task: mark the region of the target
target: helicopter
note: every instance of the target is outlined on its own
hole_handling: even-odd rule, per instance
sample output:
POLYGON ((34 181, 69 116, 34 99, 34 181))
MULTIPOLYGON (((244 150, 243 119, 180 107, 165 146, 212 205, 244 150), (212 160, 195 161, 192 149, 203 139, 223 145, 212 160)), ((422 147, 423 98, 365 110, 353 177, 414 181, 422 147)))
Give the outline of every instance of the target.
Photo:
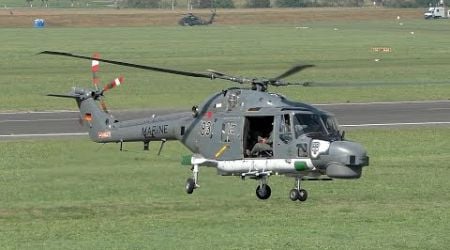
POLYGON ((212 11, 211 15, 208 20, 204 20, 201 18, 191 13, 184 14, 184 15, 178 22, 179 25, 184 26, 204 25, 207 25, 212 24, 214 19, 216 15, 216 11, 212 11))
POLYGON ((289 192, 289 198, 293 201, 306 201, 309 193, 301 187, 301 180, 357 179, 361 177, 363 167, 369 166, 369 156, 361 144, 345 139, 345 131, 340 132, 337 120, 333 114, 306 103, 292 101, 279 94, 267 91, 270 86, 287 86, 292 85, 309 86, 308 82, 286 82, 285 78, 315 65, 295 65, 283 73, 273 78, 252 78, 238 77, 215 71, 199 72, 192 72, 105 59, 55 51, 44 51, 39 54, 62 56, 88 60, 92 60, 92 70, 95 75, 98 62, 102 62, 129 67, 190 77, 225 80, 250 87, 231 87, 213 94, 199 105, 194 105, 190 111, 121 121, 116 120, 105 107, 103 100, 105 92, 121 83, 123 78, 119 77, 101 89, 94 79, 95 89, 75 87, 67 94, 49 94, 49 96, 74 99, 78 106, 83 123, 88 130, 90 139, 98 143, 120 143, 120 150, 124 142, 144 142, 144 150, 151 141, 161 141, 158 155, 166 141, 178 140, 194 154, 182 157, 181 164, 190 166, 191 174, 185 184, 185 191, 190 194, 199 187, 199 167, 212 167, 217 169, 218 176, 237 176, 244 180, 248 178, 256 180, 258 184, 255 192, 258 199, 265 200, 271 196, 271 188, 268 183, 269 177, 276 175, 283 175, 295 179, 294 186, 289 192))

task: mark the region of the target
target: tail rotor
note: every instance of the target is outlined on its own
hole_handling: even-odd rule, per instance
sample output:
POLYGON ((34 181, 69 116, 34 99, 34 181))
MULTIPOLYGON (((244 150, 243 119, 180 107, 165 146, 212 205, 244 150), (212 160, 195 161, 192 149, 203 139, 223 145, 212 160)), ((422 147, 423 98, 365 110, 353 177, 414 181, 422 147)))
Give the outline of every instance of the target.
POLYGON ((100 91, 98 86, 100 83, 100 79, 98 76, 100 65, 99 61, 100 57, 100 53, 95 53, 92 55, 91 68, 92 74, 93 74, 92 78, 92 82, 95 88, 95 98, 99 100, 100 104, 101 107, 104 112, 109 113, 105 102, 103 93, 118 86, 124 81, 124 77, 120 76, 116 78, 109 83, 105 85, 101 91, 100 91))

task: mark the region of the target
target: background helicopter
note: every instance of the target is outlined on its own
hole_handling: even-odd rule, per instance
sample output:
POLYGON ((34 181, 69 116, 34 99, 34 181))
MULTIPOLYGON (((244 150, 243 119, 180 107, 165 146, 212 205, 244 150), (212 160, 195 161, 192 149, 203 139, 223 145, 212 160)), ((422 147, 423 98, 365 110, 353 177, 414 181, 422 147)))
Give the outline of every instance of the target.
POLYGON ((204 20, 201 18, 191 13, 184 14, 184 15, 178 22, 179 25, 184 26, 204 25, 207 25, 212 24, 214 19, 216 15, 216 11, 214 9, 211 14, 208 20, 204 20))
POLYGON ((268 199, 272 193, 267 181, 271 175, 283 175, 295 178, 295 184, 288 194, 291 200, 305 201, 308 195, 306 190, 302 189, 300 185, 302 179, 312 179, 316 180, 333 178, 354 179, 360 177, 364 166, 368 166, 369 160, 365 149, 358 143, 345 140, 343 132, 339 131, 337 122, 333 115, 304 103, 291 101, 278 94, 267 92, 269 86, 306 85, 305 83, 292 83, 281 80, 314 65, 296 65, 275 78, 250 78, 237 77, 214 71, 206 72, 191 72, 104 59, 71 54, 63 52, 45 51, 40 54, 57 55, 92 60, 95 89, 74 88, 66 95, 52 94, 48 96, 71 98, 77 102, 83 122, 87 129, 92 140, 101 143, 114 142, 118 143, 140 141, 147 145, 151 141, 162 141, 160 150, 167 140, 178 140, 195 154, 182 158, 182 164, 192 166, 192 177, 187 179, 185 187, 189 195, 199 186, 199 166, 215 167, 221 176, 239 176, 243 179, 250 178, 259 181, 255 195, 260 199, 268 199), (124 66, 193 77, 226 80, 241 84, 250 84, 250 88, 230 88, 214 94, 207 98, 202 104, 192 107, 192 112, 176 113, 133 120, 117 121, 107 110, 102 100, 104 92, 122 83, 119 77, 102 89, 97 88, 94 67, 99 61, 124 66))

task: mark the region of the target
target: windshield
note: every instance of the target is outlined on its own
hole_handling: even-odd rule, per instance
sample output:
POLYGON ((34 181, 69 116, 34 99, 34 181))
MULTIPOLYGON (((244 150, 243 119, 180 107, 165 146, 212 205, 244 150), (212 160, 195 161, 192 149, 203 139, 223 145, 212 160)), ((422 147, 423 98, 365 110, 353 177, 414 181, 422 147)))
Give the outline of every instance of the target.
POLYGON ((335 117, 331 115, 322 115, 322 119, 329 134, 334 136, 339 135, 339 128, 338 123, 335 117))
POLYGON ((307 113, 298 113, 294 115, 294 126, 295 134, 296 138, 304 134, 309 134, 314 133, 322 135, 327 135, 327 132, 324 127, 320 116, 315 114, 307 113))
POLYGON ((337 121, 334 116, 326 114, 321 115, 310 113, 296 113, 293 118, 294 128, 296 138, 297 138, 303 135, 313 138, 317 138, 329 140, 335 140, 340 136, 339 129, 337 121))

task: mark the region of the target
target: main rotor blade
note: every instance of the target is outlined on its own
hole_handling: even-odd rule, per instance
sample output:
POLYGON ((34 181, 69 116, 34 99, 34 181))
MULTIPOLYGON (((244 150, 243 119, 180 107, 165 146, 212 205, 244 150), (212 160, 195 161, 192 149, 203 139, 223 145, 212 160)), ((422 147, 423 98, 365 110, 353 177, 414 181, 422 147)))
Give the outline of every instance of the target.
POLYGON ((113 60, 104 59, 98 58, 94 58, 86 56, 71 54, 72 53, 53 51, 43 51, 38 54, 43 54, 63 56, 71 57, 90 60, 95 60, 107 63, 124 66, 129 67, 142 69, 160 72, 175 74, 189 76, 193 77, 210 78, 212 77, 211 74, 205 73, 201 73, 184 71, 164 68, 137 64, 130 63, 113 60))
POLYGON ((78 97, 70 95, 54 94, 47 94, 47 96, 53 97, 68 98, 76 98, 78 97))
POLYGON ((290 69, 278 76, 269 80, 274 81, 276 81, 283 78, 287 77, 298 72, 310 67, 314 67, 316 65, 299 65, 301 64, 293 66, 291 69, 290 69))

